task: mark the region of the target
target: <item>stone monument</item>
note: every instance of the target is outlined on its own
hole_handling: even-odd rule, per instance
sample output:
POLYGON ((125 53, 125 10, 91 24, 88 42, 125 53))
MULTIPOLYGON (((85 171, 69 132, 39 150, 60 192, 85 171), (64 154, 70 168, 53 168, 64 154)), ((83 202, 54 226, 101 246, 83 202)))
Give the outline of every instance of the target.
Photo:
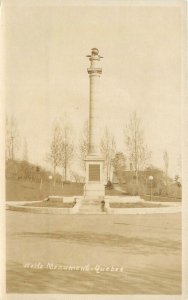
POLYGON ((86 176, 85 193, 85 197, 91 196, 94 197, 100 196, 104 196, 105 192, 104 187, 103 164, 104 160, 100 153, 100 142, 99 125, 99 121, 101 114, 100 105, 99 88, 100 80, 100 76, 102 73, 102 69, 99 64, 101 57, 97 48, 92 48, 91 55, 88 55, 90 62, 90 66, 87 70, 89 75, 90 83, 89 109, 89 148, 88 155, 86 158, 86 176))
POLYGON ((99 87, 100 81, 100 76, 102 73, 102 69, 100 66, 100 59, 102 58, 99 54, 99 50, 96 48, 91 48, 91 55, 88 55, 90 63, 90 66, 87 70, 89 77, 90 84, 89 103, 89 149, 88 154, 85 160, 86 162, 86 180, 84 190, 84 194, 83 205, 88 206, 88 210, 92 208, 92 204, 97 206, 101 205, 101 202, 104 198, 105 193, 104 180, 104 160, 100 152, 100 132, 99 121, 101 117, 102 113, 100 107, 99 87))

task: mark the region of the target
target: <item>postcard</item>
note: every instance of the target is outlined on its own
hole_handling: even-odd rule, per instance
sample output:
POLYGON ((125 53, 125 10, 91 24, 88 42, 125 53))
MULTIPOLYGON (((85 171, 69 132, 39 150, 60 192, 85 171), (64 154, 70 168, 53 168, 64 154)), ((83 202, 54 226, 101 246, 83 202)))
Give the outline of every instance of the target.
POLYGON ((2 247, 2 299, 14 300, 41 299, 173 299, 188 300, 187 237, 188 228, 187 217, 188 210, 186 184, 188 178, 186 169, 188 144, 186 137, 187 120, 186 81, 186 1, 131 1, 125 0, 119 1, 13 0, 5 0, 1 2, 2 62, 2 113, 1 128, 4 133, 1 159, 2 179, 2 247))

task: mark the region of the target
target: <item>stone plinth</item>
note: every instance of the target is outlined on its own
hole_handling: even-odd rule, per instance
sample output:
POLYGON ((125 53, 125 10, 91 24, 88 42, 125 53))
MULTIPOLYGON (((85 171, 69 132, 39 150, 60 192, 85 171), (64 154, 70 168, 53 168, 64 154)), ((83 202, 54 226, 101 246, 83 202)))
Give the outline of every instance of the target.
POLYGON ((103 158, 98 156, 94 156, 90 155, 92 156, 87 156, 86 161, 86 182, 84 188, 84 196, 85 198, 90 197, 96 198, 99 197, 104 197, 105 193, 104 179, 103 164, 103 158))

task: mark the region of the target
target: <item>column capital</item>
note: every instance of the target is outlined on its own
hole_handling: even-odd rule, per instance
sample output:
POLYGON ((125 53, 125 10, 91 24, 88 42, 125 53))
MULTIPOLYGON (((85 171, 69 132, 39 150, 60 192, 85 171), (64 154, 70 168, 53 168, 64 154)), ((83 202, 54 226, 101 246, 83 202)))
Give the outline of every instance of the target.
POLYGON ((102 74, 102 68, 88 68, 87 70, 89 75, 95 75, 102 74))

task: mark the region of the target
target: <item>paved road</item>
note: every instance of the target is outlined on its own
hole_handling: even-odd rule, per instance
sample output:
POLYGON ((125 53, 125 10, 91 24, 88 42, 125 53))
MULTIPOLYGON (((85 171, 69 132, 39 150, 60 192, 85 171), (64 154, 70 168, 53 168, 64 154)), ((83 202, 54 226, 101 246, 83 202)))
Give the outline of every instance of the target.
POLYGON ((106 215, 44 215, 7 211, 7 292, 12 293, 85 293, 110 294, 179 294, 181 290, 181 214, 141 215, 130 216, 106 215), (123 268, 123 271, 106 271, 96 272, 96 266, 123 268), (89 266, 89 270, 84 271, 63 269, 68 266, 89 266), (32 268, 38 264, 42 264, 43 268, 32 268), (58 267, 50 269, 48 264, 58 267))

